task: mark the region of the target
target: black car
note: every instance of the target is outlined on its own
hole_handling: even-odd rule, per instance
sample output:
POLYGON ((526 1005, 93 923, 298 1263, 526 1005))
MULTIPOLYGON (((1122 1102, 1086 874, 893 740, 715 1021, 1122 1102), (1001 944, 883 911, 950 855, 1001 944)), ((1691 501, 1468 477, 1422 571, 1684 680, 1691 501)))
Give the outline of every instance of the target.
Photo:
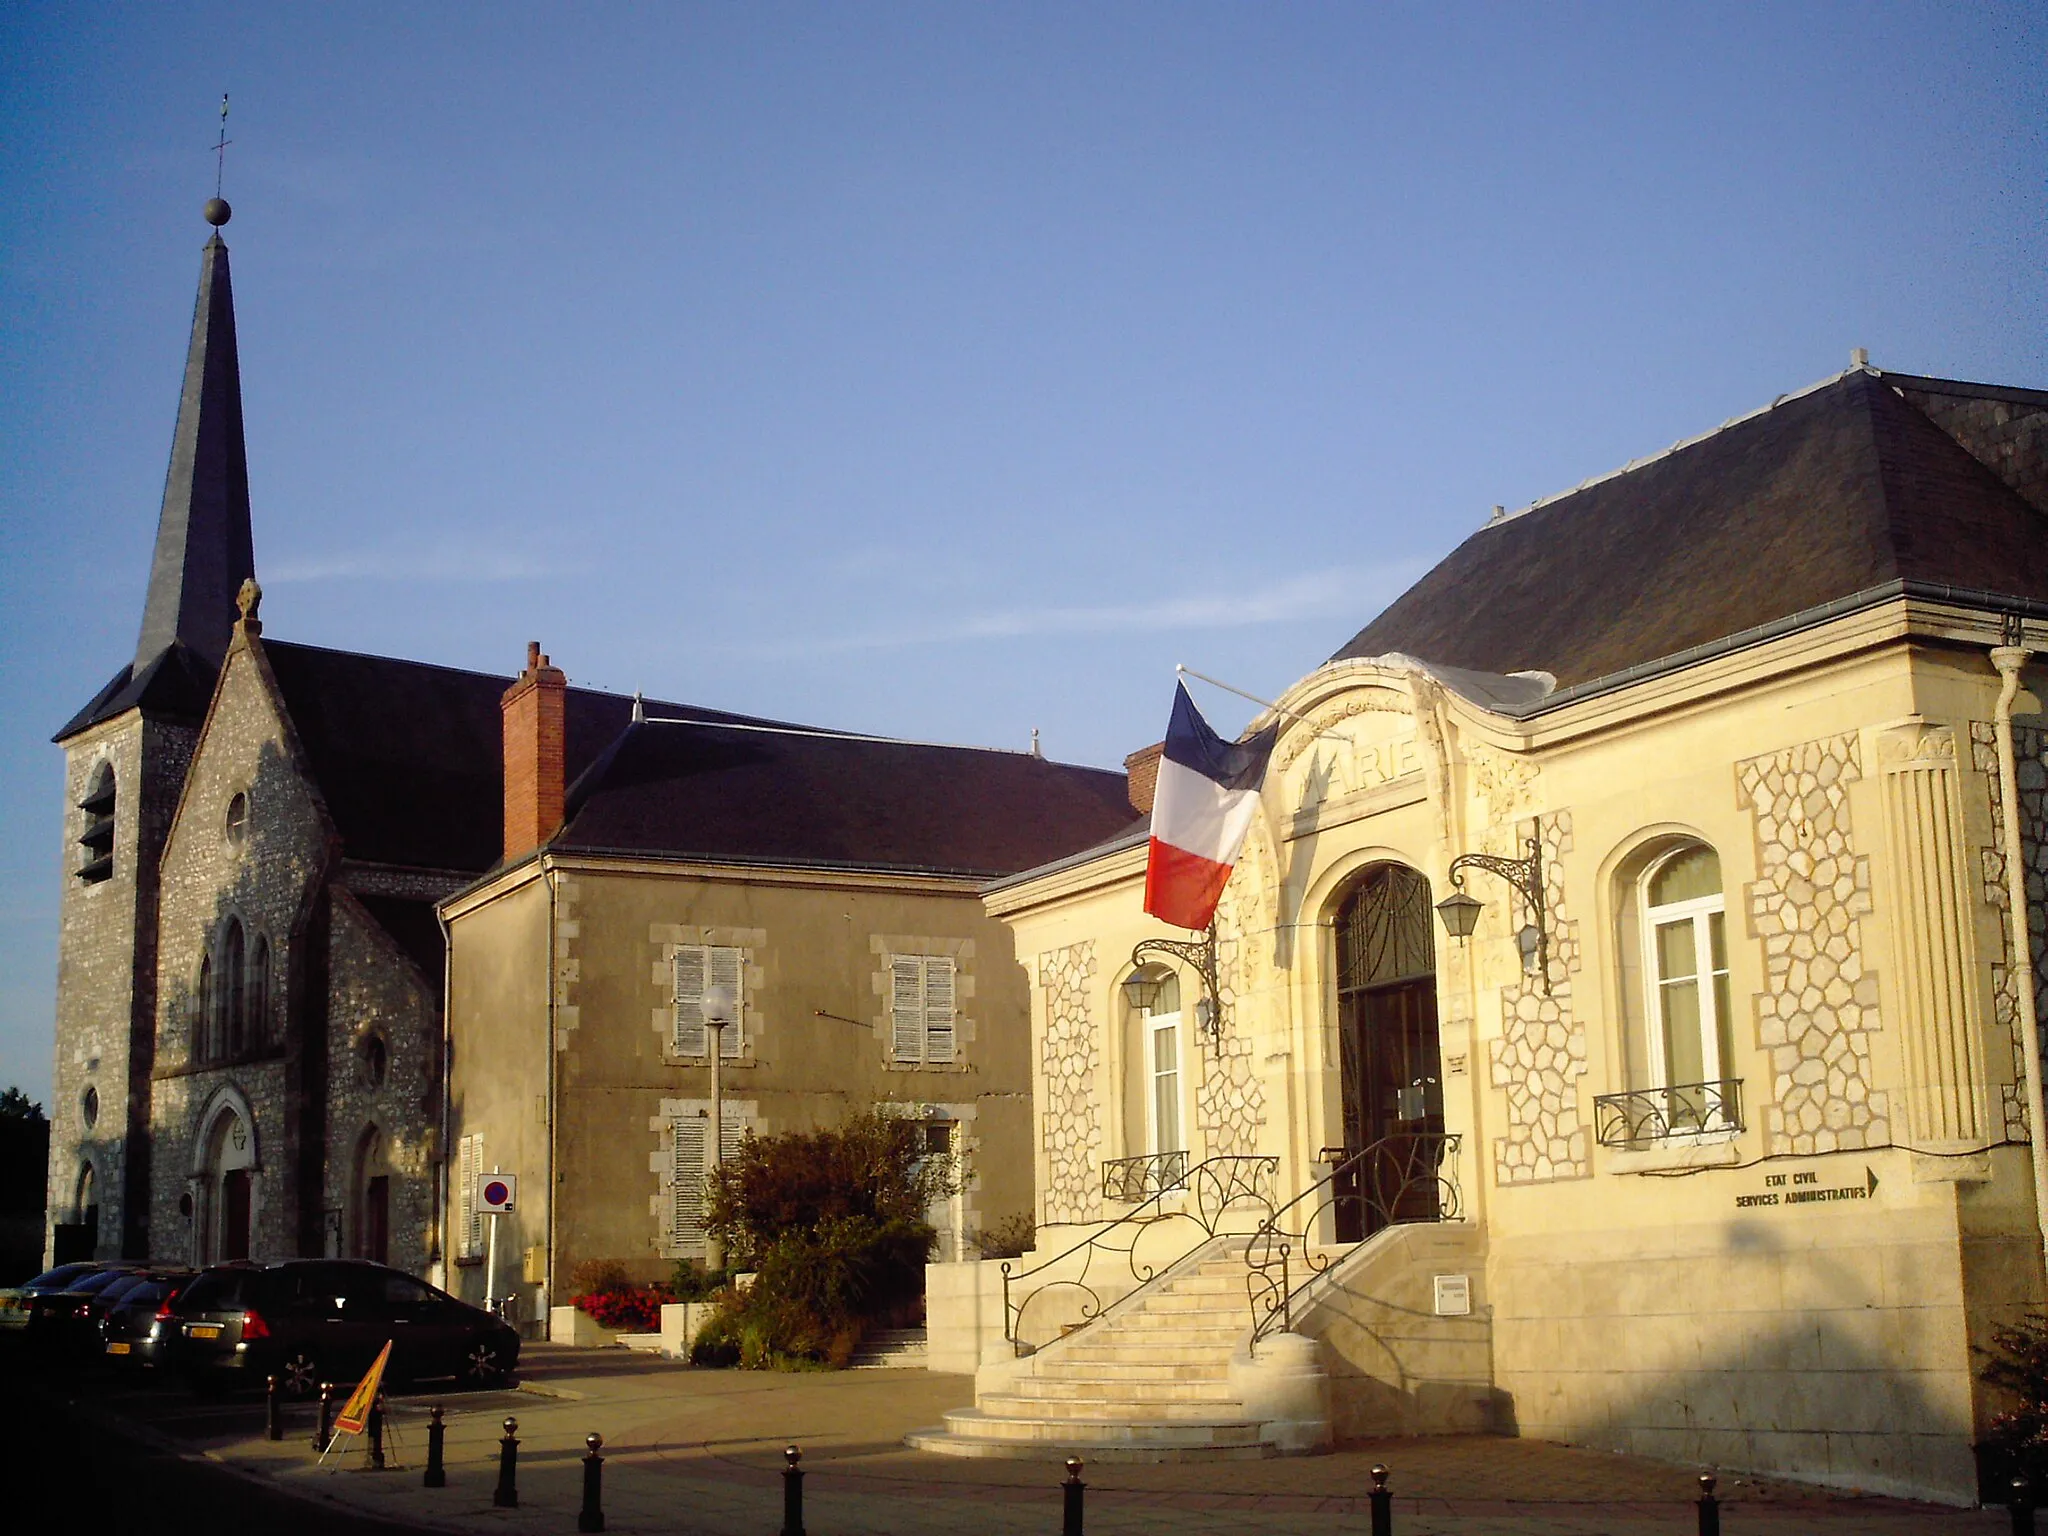
POLYGON ((503 1381, 517 1363, 519 1335, 493 1315, 459 1301, 402 1271, 363 1261, 296 1260, 263 1267, 229 1266, 206 1270, 171 1302, 163 1343, 165 1363, 200 1381, 239 1376, 253 1383, 275 1373, 292 1396, 312 1396, 322 1381, 353 1382, 367 1370, 387 1340, 394 1346, 388 1376, 397 1381, 452 1376, 483 1386, 503 1381))
POLYGON ((134 1264, 117 1262, 60 1266, 0 1296, 0 1316, 4 1316, 4 1327, 41 1355, 81 1336, 91 1327, 90 1303, 101 1290, 130 1278, 136 1268, 134 1264))
POLYGON ((94 1309, 100 1313, 98 1327, 101 1352, 110 1364, 125 1368, 147 1368, 162 1364, 162 1341, 173 1320, 169 1307, 170 1300, 196 1277, 196 1272, 178 1267, 140 1271, 124 1286, 111 1286, 102 1293, 94 1309))

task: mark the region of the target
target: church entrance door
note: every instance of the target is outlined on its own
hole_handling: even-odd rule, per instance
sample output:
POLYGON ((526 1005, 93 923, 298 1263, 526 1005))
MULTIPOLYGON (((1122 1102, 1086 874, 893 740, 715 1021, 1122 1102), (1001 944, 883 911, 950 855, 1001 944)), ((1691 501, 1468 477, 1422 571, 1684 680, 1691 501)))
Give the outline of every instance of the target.
POLYGON ((1332 1163, 1352 1165, 1338 1181, 1334 1211, 1337 1241, 1356 1242, 1393 1222, 1433 1219, 1438 1213, 1435 1165, 1441 1154, 1444 1127, 1434 961, 1433 907, 1427 878, 1405 866, 1390 863, 1372 866, 1349 891, 1336 916, 1338 1005, 1343 1146, 1325 1151, 1332 1163))
POLYGON ((250 1254, 251 1214, 250 1174, 245 1167, 226 1171, 222 1176, 220 1188, 220 1237, 218 1257, 222 1262, 249 1258, 250 1254))

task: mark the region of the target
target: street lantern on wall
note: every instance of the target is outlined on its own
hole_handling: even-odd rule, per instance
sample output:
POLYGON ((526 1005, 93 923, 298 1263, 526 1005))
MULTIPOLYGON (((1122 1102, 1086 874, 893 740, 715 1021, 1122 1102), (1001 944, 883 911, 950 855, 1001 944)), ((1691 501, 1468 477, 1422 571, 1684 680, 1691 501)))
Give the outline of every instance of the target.
POLYGON ((1135 1010, 1146 1011, 1157 1001, 1164 982, 1154 973, 1146 956, 1155 954, 1169 956, 1193 969, 1202 983, 1203 995, 1195 1002, 1194 1021, 1197 1032, 1210 1042, 1213 1053, 1220 1058, 1222 1022, 1216 955, 1215 927, 1213 920, 1199 942, 1152 938, 1143 940, 1134 946, 1130 959, 1134 971, 1122 984, 1127 1003, 1135 1010))
POLYGON ((1540 840, 1532 835, 1527 841, 1528 857, 1519 860, 1481 853, 1462 854, 1452 861, 1447 876, 1453 892, 1435 905, 1447 935, 1462 941, 1473 933, 1483 904, 1463 890, 1464 870, 1476 867, 1503 878, 1522 897, 1531 918, 1515 935, 1525 973, 1538 975, 1547 994, 1550 988, 1540 840))

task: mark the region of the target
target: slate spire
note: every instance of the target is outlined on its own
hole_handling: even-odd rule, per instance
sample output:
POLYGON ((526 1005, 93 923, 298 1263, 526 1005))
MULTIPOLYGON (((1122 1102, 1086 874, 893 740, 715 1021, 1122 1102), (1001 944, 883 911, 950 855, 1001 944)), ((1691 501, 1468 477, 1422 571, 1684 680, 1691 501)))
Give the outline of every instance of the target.
POLYGON ((227 203, 217 198, 208 203, 204 215, 216 229, 204 248, 191 338, 134 671, 136 675, 178 641, 215 668, 222 662, 237 614, 236 597, 243 581, 254 575, 250 504, 228 250, 218 230, 231 217, 227 203))

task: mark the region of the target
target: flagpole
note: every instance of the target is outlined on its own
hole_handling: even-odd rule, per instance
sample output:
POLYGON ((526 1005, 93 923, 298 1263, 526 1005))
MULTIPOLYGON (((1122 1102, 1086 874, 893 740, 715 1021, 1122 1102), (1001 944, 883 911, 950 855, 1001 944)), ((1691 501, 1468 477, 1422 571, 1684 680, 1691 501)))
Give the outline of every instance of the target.
MULTIPOLYGON (((1176 663, 1176 674, 1189 676, 1254 703, 1306 725, 1312 724, 1308 717, 1181 664, 1176 663)), ((1330 730, 1317 728, 1314 735, 1342 741, 1349 745, 1356 745, 1351 737, 1330 730)))

